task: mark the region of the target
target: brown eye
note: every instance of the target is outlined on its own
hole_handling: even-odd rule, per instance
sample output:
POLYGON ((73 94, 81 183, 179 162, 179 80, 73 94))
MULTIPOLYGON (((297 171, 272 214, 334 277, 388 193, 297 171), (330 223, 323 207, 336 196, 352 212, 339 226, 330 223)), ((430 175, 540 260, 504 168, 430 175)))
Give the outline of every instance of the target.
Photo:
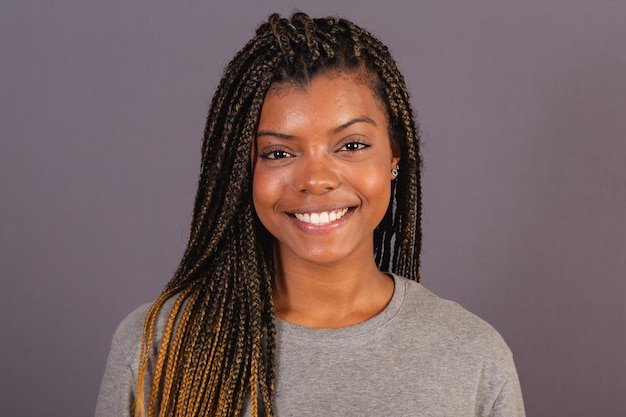
POLYGON ((261 158, 265 159, 276 160, 281 159, 288 158, 292 156, 291 154, 285 151, 281 150, 274 150, 261 154, 261 158))
POLYGON ((371 146, 360 142, 349 142, 340 148, 340 151, 345 151, 352 152, 362 150, 367 148, 371 146))

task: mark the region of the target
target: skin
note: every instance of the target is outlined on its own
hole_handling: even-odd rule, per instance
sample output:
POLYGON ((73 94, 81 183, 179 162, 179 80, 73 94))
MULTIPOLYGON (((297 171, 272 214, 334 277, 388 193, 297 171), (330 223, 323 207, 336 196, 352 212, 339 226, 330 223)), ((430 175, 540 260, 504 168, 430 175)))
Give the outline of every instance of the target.
POLYGON ((273 291, 276 317, 303 326, 322 328, 337 328, 359 323, 372 317, 384 309, 393 294, 393 281, 378 270, 374 257, 373 232, 383 217, 389 204, 392 176, 391 171, 399 161, 399 147, 390 140, 386 112, 363 77, 339 72, 317 75, 305 86, 290 84, 274 85, 267 94, 262 108, 253 158, 253 201, 259 219, 275 238, 277 271, 273 291), (318 214, 322 223, 316 224, 318 214))

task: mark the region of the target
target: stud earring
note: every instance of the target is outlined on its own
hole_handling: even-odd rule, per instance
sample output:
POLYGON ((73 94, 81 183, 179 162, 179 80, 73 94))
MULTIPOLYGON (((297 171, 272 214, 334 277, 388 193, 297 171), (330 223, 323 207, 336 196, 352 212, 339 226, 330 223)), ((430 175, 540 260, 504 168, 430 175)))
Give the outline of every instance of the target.
POLYGON ((393 179, 396 179, 398 175, 399 168, 399 164, 398 166, 397 164, 395 168, 391 170, 391 172, 393 179))

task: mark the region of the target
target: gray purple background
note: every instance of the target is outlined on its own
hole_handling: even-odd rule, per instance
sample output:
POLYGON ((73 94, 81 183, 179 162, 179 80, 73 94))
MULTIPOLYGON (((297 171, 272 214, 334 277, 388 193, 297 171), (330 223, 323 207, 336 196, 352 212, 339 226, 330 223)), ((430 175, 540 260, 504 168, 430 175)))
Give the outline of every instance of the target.
POLYGON ((123 317, 140 304, 154 299, 173 273, 184 247, 199 167, 200 141, 209 101, 225 65, 272 10, 288 15, 297 8, 314 15, 342 14, 376 33, 390 48, 407 80, 424 134, 424 213, 423 284, 443 297, 452 299, 494 324, 514 350, 529 416, 626 416, 626 68, 626 2, 622 0, 424 1, 193 1, 28 1, 6 0, 0 4, 0 310, 0 416, 92 416, 113 330, 123 317))

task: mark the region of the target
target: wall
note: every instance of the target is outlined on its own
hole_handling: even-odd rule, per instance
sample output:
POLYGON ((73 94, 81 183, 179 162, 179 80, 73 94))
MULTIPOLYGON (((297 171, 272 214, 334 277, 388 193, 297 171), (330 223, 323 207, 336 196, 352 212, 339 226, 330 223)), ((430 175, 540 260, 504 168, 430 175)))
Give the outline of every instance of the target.
POLYGON ((424 136, 424 217, 423 284, 446 298, 452 298, 492 323, 504 336, 515 353, 529 416, 626 416, 626 255, 626 47, 626 3, 614 0, 444 1, 305 1, 227 2, 105 1, 4 1, 0 18, 1 93, 0 98, 0 267, 0 416, 82 416, 92 414, 112 334, 118 322, 135 307, 154 298, 173 273, 183 249, 194 196, 205 111, 224 66, 272 10, 287 14, 298 8, 315 15, 342 14, 370 29, 389 45, 407 79, 424 136))

